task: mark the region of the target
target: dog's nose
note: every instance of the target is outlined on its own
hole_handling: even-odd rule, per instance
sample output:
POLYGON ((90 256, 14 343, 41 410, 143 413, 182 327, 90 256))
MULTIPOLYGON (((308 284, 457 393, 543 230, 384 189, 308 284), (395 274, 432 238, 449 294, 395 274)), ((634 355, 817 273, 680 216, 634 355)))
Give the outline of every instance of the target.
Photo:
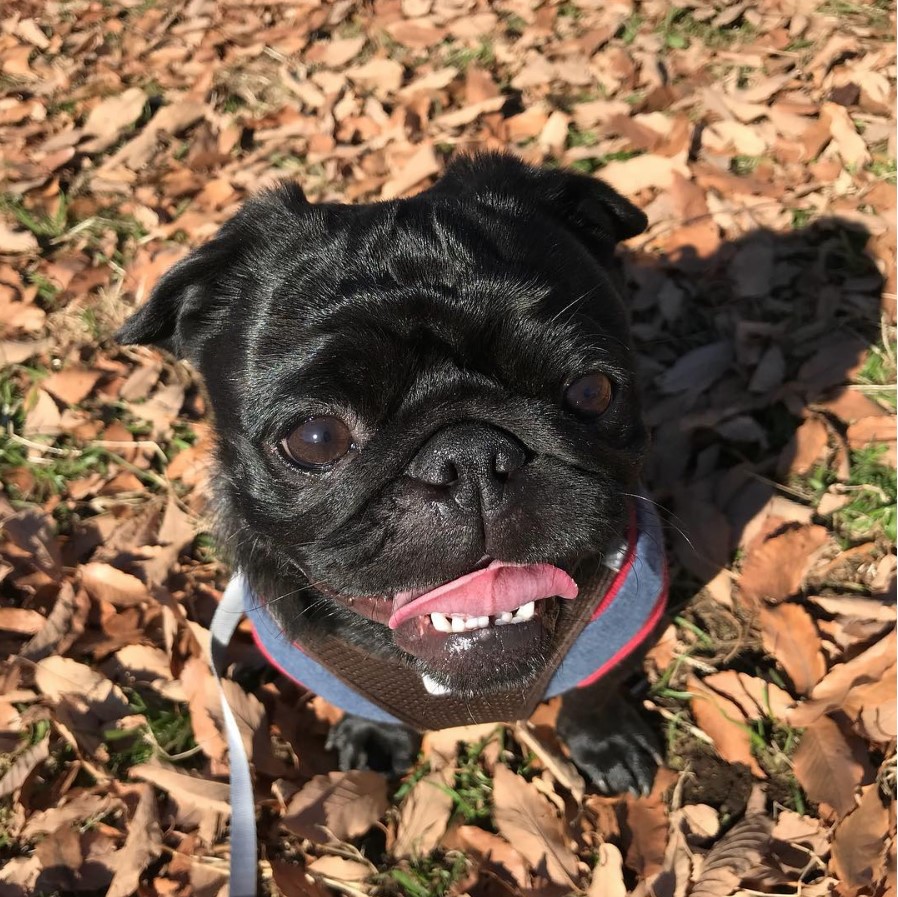
POLYGON ((523 445, 510 433, 489 425, 476 423, 465 423, 444 428, 428 440, 409 465, 408 472, 413 478, 429 485, 446 489, 456 503, 463 508, 490 508, 501 502, 505 481, 528 462, 527 452, 523 445))

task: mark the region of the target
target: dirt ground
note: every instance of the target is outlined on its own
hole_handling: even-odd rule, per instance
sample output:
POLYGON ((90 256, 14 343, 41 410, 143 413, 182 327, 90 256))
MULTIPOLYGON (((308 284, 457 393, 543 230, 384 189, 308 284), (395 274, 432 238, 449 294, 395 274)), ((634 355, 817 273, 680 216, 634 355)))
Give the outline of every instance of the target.
POLYGON ((671 567, 671 623, 630 685, 666 743, 666 762, 649 797, 606 798, 590 792, 553 735, 551 702, 526 723, 429 734, 414 772, 398 786, 373 773, 340 773, 323 743, 335 710, 266 668, 245 630, 237 635, 228 692, 253 760, 263 894, 540 897, 895 894, 895 23, 892 3, 796 0, 667 4, 652 0, 372 0, 15 2, 0 21, 0 895, 180 896, 224 894, 229 856, 227 754, 214 684, 205 662, 209 622, 228 575, 207 529, 205 487, 211 438, 202 388, 190 367, 156 351, 116 346, 110 335, 175 259, 210 237, 246 196, 281 179, 297 179, 312 201, 358 201, 407 195, 428 186, 453 154, 491 147, 601 177, 644 209, 651 226, 622 251, 654 447, 645 479, 665 518, 671 567))

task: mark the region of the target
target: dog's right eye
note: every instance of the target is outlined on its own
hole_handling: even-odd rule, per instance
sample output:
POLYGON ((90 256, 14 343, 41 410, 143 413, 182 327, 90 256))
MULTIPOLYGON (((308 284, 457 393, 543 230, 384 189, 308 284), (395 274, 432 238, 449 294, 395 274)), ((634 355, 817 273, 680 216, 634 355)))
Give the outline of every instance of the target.
POLYGON ((325 416, 309 418, 289 433, 281 442, 281 449, 290 461, 302 467, 313 469, 326 467, 346 455, 353 446, 352 435, 347 425, 340 418, 325 416))

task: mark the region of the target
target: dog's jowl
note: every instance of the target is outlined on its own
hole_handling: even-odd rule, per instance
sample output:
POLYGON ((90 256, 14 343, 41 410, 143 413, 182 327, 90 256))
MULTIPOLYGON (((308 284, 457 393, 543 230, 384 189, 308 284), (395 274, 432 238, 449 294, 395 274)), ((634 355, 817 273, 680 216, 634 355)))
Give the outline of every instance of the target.
POLYGON ((419 730, 526 717, 544 697, 563 694, 558 726, 576 762, 602 791, 649 788, 656 760, 651 731, 617 695, 614 674, 648 642, 664 607, 665 575, 657 520, 639 490, 639 470, 647 445, 614 246, 645 228, 644 215, 602 182, 572 173, 532 169, 507 156, 486 155, 454 162, 434 187, 410 199, 364 205, 310 204, 297 186, 283 186, 250 200, 211 242, 193 252, 163 277, 148 302, 118 333, 123 342, 158 344, 193 362, 204 378, 215 417, 218 456, 214 483, 219 536, 231 557, 260 648, 281 670, 348 711, 329 738, 343 767, 370 766, 400 772, 413 760, 419 730))

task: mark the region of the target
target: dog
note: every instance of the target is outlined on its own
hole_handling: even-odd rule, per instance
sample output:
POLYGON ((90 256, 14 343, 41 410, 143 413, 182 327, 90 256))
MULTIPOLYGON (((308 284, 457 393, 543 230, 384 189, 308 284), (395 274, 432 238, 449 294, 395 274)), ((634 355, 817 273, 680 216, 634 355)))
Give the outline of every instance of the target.
POLYGON ((664 599, 663 559, 642 557, 658 538, 640 491, 638 474, 648 447, 615 245, 645 230, 645 214, 600 180, 564 170, 533 168, 510 156, 493 153, 455 159, 432 187, 408 199, 364 204, 310 203, 296 184, 281 185, 250 199, 210 242, 187 255, 162 277, 148 300, 116 334, 122 343, 154 344, 190 361, 202 375, 211 404, 217 438, 214 491, 219 537, 239 574, 260 646, 281 669, 348 711, 327 740, 343 768, 376 768, 399 775, 413 762, 422 729, 525 716, 545 696, 562 693, 557 728, 574 761, 601 792, 648 791, 659 757, 653 730, 620 695, 616 682, 656 633, 664 599))

